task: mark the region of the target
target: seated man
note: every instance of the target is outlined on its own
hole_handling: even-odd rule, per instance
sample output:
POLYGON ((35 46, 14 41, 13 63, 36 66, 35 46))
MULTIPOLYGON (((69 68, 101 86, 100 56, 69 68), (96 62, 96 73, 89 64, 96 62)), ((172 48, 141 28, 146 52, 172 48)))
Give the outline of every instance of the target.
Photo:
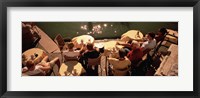
POLYGON ((131 47, 132 45, 132 49, 127 55, 127 56, 131 62, 131 66, 132 64, 134 68, 136 64, 137 65, 139 62, 140 61, 142 60, 143 53, 138 42, 137 41, 133 41, 131 47))
MULTIPOLYGON (((100 52, 95 49, 94 48, 92 43, 88 43, 86 47, 87 47, 87 49, 82 55, 79 60, 82 65, 86 70, 87 72, 87 70, 90 71, 91 71, 91 68, 88 68, 87 64, 88 66, 88 58, 94 59, 92 58, 98 58, 100 54, 100 52)), ((94 75, 98 75, 98 66, 95 66, 94 75)), ((88 72, 89 75, 91 72, 88 72)))
POLYGON ((160 28, 158 32, 155 37, 157 43, 160 41, 164 40, 165 36, 166 32, 167 34, 167 29, 165 28, 160 28))
POLYGON ((152 32, 151 32, 147 34, 147 41, 143 42, 142 46, 141 47, 142 50, 145 55, 147 53, 156 46, 155 34, 152 32))
POLYGON ((44 57, 42 61, 40 63, 36 64, 33 64, 35 63, 31 60, 28 60, 26 63, 25 67, 22 68, 22 73, 29 76, 39 76, 37 75, 42 76, 47 75, 47 74, 53 67, 55 63, 59 66, 60 66, 59 58, 57 57, 52 60, 49 62, 47 62, 48 58, 48 56, 44 57))
POLYGON ((74 44, 71 42, 70 41, 67 45, 68 48, 65 52, 64 50, 64 54, 65 60, 67 57, 74 58, 72 57, 77 58, 80 54, 80 52, 79 51, 74 49, 74 44))
POLYGON ((120 43, 118 42, 115 44, 124 46, 123 49, 125 50, 126 54, 126 56, 131 49, 132 49, 132 45, 131 45, 133 40, 132 39, 128 39, 130 40, 124 43, 120 43))
POLYGON ((111 67, 113 75, 120 76, 124 75, 128 75, 129 67, 130 64, 131 66, 131 62, 125 55, 125 51, 122 49, 120 49, 119 52, 119 58, 114 58, 110 57, 109 56, 108 61, 113 67, 111 67))

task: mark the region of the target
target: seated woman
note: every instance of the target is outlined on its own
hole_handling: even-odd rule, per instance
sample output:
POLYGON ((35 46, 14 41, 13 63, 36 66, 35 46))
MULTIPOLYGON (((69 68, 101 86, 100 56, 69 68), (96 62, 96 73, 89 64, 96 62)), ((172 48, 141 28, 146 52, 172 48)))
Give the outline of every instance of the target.
POLYGON ((67 45, 68 49, 65 51, 64 52, 64 56, 66 61, 68 59, 66 58, 71 58, 78 59, 76 58, 80 55, 80 51, 74 49, 74 44, 71 42, 70 41, 67 45))
POLYGON ((151 32, 147 34, 147 41, 143 42, 143 43, 141 47, 141 48, 143 52, 143 54, 146 54, 147 53, 156 46, 155 34, 152 32, 151 32))
POLYGON ((132 50, 127 54, 127 56, 131 62, 132 67, 135 67, 139 62, 140 61, 142 60, 143 53, 141 48, 140 47, 139 43, 136 41, 132 41, 132 45, 130 46, 132 46, 132 50))
MULTIPOLYGON (((86 70, 87 72, 88 70, 88 65, 87 67, 88 63, 88 58, 92 59, 97 58, 100 56, 100 52, 95 49, 94 48, 92 43, 89 43, 86 45, 87 49, 84 53, 83 52, 79 60, 82 65, 86 70)), ((94 75, 98 75, 98 66, 95 66, 94 75)), ((89 68, 89 71, 91 71, 91 68, 89 68)), ((89 75, 91 72, 88 72, 89 75)))
POLYGON ((126 57, 125 52, 123 49, 120 49, 119 52, 119 58, 114 58, 110 57, 108 58, 108 62, 113 66, 111 67, 113 75, 118 76, 128 75, 129 67, 131 65, 131 61, 126 57))
POLYGON ((25 67, 22 68, 22 72, 24 75, 33 76, 39 76, 37 75, 42 76, 47 75, 48 72, 53 68, 54 64, 58 64, 56 65, 60 66, 59 58, 57 57, 52 60, 49 62, 47 62, 48 58, 48 56, 47 56, 45 57, 44 57, 42 61, 40 63, 36 64, 34 64, 33 60, 28 60, 26 63, 25 67))

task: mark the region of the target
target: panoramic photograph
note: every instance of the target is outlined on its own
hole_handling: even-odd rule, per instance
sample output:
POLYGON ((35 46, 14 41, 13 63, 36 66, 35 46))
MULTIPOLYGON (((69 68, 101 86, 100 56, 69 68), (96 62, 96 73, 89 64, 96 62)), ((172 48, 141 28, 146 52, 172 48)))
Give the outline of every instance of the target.
POLYGON ((22 21, 22 66, 21 75, 24 76, 178 76, 178 22, 103 22, 64 22, 46 22, 22 21))

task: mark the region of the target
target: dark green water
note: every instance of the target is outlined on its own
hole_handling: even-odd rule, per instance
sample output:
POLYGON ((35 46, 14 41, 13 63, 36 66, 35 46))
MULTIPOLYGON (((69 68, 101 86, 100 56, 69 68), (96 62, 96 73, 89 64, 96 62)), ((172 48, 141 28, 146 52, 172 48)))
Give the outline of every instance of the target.
POLYGON ((98 32, 94 32, 94 34, 89 34, 92 36, 97 39, 106 38, 119 38, 121 35, 129 30, 139 30, 144 34, 151 32, 157 33, 158 29, 162 27, 169 28, 167 29, 172 29, 178 31, 178 22, 89 22, 91 23, 85 22, 38 22, 35 24, 39 27, 53 39, 54 39, 56 35, 60 33, 65 39, 71 39, 74 37, 85 34, 88 34, 88 32, 92 31, 92 27, 98 26, 99 25, 101 29, 98 31, 102 31, 101 32, 99 35, 98 32), (86 28, 88 29, 83 29, 84 26, 88 27, 86 28))

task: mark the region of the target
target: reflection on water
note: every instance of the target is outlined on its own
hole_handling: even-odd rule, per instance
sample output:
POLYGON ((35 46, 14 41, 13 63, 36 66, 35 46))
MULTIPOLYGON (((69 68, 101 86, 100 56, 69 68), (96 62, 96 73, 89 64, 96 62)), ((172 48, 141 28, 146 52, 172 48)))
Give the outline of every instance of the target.
POLYGON ((66 39, 71 39, 74 37, 85 34, 88 34, 92 36, 97 39, 106 38, 119 38, 121 35, 129 30, 139 30, 143 33, 145 34, 149 32, 154 32, 156 33, 158 29, 162 27, 169 28, 174 30, 178 30, 178 22, 37 22, 36 25, 38 26, 45 32, 46 32, 53 40, 58 33, 59 33, 66 39))

